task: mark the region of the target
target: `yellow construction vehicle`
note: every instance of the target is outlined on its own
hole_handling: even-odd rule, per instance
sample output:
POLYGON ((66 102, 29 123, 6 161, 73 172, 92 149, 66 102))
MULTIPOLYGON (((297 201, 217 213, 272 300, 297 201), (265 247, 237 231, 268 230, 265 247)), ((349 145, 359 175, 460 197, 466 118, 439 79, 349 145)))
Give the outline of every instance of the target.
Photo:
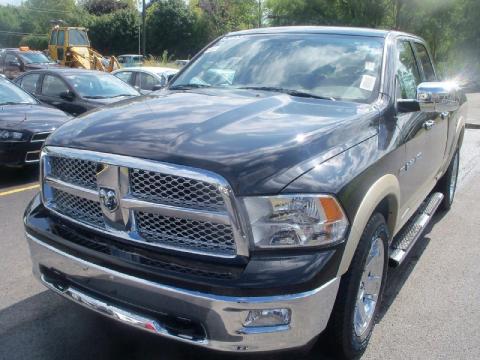
POLYGON ((109 57, 105 57, 97 51, 90 47, 90 42, 87 33, 87 29, 80 27, 67 27, 55 25, 50 32, 48 49, 50 57, 55 61, 64 66, 69 67, 97 70, 110 72, 120 68, 120 65, 114 56, 109 57))

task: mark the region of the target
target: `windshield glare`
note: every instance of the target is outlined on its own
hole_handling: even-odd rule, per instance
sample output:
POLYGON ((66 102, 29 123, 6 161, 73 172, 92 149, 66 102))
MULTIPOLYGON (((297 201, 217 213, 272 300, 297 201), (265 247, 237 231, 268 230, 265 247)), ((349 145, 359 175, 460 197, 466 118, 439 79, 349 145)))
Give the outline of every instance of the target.
POLYGON ((135 96, 140 94, 135 89, 116 77, 110 74, 102 74, 94 73, 92 74, 85 74, 67 75, 66 77, 69 81, 69 82, 82 97, 97 97, 106 98, 124 95, 127 96, 135 96))
POLYGON ((189 85, 232 88, 251 87, 263 87, 287 89, 311 94, 317 96, 359 102, 371 102, 377 95, 383 51, 383 38, 371 37, 317 34, 286 34, 270 35, 246 35, 225 37, 210 47, 178 77, 171 87, 189 85))
POLYGON ((35 53, 31 52, 33 53, 24 53, 20 54, 21 58, 28 64, 36 64, 47 63, 51 63, 51 60, 43 54, 41 53, 35 53))
POLYGON ((13 84, 6 80, 2 80, 0 77, 0 105, 9 103, 22 104, 35 104, 38 102, 34 98, 17 86, 13 84))

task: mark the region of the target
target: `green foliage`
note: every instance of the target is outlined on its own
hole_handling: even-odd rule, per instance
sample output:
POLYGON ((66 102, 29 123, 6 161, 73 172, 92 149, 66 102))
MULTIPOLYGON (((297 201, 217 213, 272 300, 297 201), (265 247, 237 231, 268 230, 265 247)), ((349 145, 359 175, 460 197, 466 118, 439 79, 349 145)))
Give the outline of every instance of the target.
POLYGON ((178 56, 184 57, 192 54, 194 25, 196 17, 193 12, 183 0, 161 0, 152 2, 147 11, 147 53, 160 54, 165 50, 178 56))
POLYGON ((91 14, 94 15, 100 15, 109 14, 119 10, 134 9, 135 7, 135 0, 84 0, 79 3, 91 14))
POLYGON ((191 6, 197 8, 202 19, 206 24, 208 30, 211 34, 211 38, 219 36, 231 31, 239 30, 258 27, 259 21, 259 9, 258 0, 199 0, 191 2, 191 6))
POLYGON ((18 45, 23 46, 28 46, 30 49, 35 50, 42 50, 47 49, 48 45, 48 36, 46 35, 42 36, 32 35, 29 35, 22 37, 18 45))
POLYGON ((92 46, 104 55, 128 53, 136 53, 138 48, 139 17, 136 10, 128 9, 116 11, 110 14, 99 16, 91 16, 86 24, 89 29, 89 36, 92 46))

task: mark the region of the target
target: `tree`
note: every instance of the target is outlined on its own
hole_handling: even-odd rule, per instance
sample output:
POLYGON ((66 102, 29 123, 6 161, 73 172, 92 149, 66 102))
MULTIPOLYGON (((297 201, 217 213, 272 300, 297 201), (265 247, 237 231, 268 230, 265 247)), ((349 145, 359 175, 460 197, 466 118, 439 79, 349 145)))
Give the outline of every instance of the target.
POLYGON ((90 14, 95 15, 103 15, 112 13, 119 10, 135 9, 135 2, 132 0, 82 0, 81 4, 90 14))
POLYGON ((192 39, 194 39, 193 32, 195 28, 195 15, 188 5, 182 0, 162 0, 152 2, 147 10, 147 17, 146 21, 147 29, 147 53, 161 54, 166 50, 171 54, 184 57, 195 54, 191 49, 197 45, 192 43, 192 39))
POLYGON ((231 31, 253 28, 258 26, 259 9, 258 0, 199 0, 192 3, 192 5, 199 8, 203 17, 206 21, 213 38, 231 31))
POLYGON ((89 29, 89 37, 93 47, 103 53, 107 54, 136 53, 138 48, 138 36, 139 18, 137 10, 128 9, 124 10, 119 10, 112 13, 100 16, 91 17, 87 25, 89 29))

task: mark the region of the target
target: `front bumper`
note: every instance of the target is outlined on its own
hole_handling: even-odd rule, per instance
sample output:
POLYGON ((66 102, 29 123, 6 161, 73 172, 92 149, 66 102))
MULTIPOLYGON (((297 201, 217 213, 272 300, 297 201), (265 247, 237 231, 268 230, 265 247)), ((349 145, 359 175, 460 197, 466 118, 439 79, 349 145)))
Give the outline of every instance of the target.
POLYGON ((77 258, 45 243, 26 232, 33 264, 33 271, 36 277, 49 288, 72 300, 118 321, 153 333, 180 341, 216 350, 234 352, 247 352, 270 351, 301 347, 307 344, 325 329, 338 292, 339 278, 335 278, 317 289, 295 294, 257 297, 240 297, 216 295, 197 291, 193 291, 165 285, 126 274, 77 258), (250 309, 288 308, 291 312, 290 325, 249 328, 242 326, 250 309), (179 322, 181 326, 173 326, 179 322))

